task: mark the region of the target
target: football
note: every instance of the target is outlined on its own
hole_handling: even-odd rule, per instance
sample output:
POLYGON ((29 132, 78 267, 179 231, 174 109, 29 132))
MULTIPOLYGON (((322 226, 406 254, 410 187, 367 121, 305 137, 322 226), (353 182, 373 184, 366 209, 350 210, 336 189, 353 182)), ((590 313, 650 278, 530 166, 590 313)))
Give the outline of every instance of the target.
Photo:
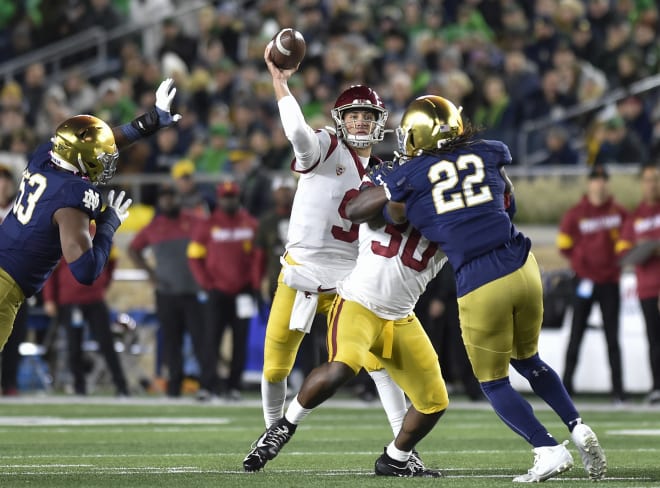
POLYGON ((272 62, 280 69, 290 69, 294 68, 301 62, 305 55, 306 49, 306 43, 302 34, 293 28, 286 28, 279 31, 273 38, 273 44, 269 55, 272 62))

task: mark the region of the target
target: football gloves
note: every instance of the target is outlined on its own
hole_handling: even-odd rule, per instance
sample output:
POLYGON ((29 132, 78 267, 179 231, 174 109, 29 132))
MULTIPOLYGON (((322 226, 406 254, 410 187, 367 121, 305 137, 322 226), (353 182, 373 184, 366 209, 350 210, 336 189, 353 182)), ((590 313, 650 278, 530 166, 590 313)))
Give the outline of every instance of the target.
POLYGON ((171 105, 176 93, 176 89, 172 78, 168 78, 161 83, 156 91, 156 99, 155 106, 148 112, 138 117, 131 122, 131 126, 143 137, 147 137, 162 128, 171 125, 181 119, 181 114, 171 114, 171 105))
POLYGON ((158 113, 161 126, 166 126, 176 122, 182 118, 180 114, 170 114, 171 105, 177 90, 174 86, 174 81, 172 78, 168 78, 161 83, 156 91, 156 99, 155 106, 158 113))
POLYGON ((124 199, 126 195, 124 191, 115 196, 115 191, 111 190, 108 195, 108 202, 106 208, 101 213, 98 220, 102 223, 110 225, 115 230, 125 221, 129 214, 128 209, 132 203, 132 198, 124 199))

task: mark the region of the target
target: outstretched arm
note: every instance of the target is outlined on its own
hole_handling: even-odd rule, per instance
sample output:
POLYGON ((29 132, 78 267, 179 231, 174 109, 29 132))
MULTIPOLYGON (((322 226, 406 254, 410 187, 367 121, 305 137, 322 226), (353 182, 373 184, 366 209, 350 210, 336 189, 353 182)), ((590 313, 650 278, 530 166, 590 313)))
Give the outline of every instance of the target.
POLYGON ((170 114, 171 107, 176 91, 173 79, 169 78, 161 82, 155 94, 156 99, 154 107, 148 112, 139 116, 131 122, 112 129, 118 149, 121 150, 141 138, 150 136, 162 128, 177 122, 181 118, 181 114, 170 114))
POLYGON ((281 69, 274 65, 270 58, 271 42, 265 47, 264 60, 272 77, 274 92, 278 105, 282 126, 286 136, 293 146, 297 170, 307 170, 317 163, 321 155, 320 145, 314 131, 307 123, 299 105, 288 86, 288 79, 297 71, 297 67, 290 69, 281 69))

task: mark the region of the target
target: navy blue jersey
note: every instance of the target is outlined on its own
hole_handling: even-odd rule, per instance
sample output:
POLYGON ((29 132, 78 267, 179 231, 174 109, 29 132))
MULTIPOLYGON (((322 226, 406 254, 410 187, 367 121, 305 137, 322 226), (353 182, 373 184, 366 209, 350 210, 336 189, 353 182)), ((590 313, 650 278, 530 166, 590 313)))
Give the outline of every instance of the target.
POLYGON ((531 246, 530 240, 516 230, 505 210, 504 201, 505 182, 500 173, 501 166, 512 163, 508 147, 499 141, 475 140, 470 143, 446 153, 426 154, 413 158, 389 174, 382 177, 386 184, 392 201, 406 202, 406 217, 427 239, 440 245, 456 273, 458 297, 484 284, 514 271, 524 264, 531 246))
POLYGON ((95 219, 99 214, 102 202, 100 193, 88 180, 53 167, 50 162, 51 142, 42 145, 35 151, 22 175, 18 194, 12 210, 0 226, 0 265, 16 282, 20 286, 26 297, 31 296, 41 288, 62 255, 58 226, 53 222, 53 215, 59 208, 72 207, 85 212, 91 219, 95 219))

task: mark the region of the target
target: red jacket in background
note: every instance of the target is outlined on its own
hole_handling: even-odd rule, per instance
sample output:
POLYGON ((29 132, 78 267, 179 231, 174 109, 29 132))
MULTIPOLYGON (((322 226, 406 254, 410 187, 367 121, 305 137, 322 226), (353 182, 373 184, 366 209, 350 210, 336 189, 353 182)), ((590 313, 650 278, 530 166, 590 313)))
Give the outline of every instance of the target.
MULTIPOLYGON (((617 245, 617 249, 622 257, 636 245, 649 240, 660 240, 660 201, 652 205, 642 202, 629 216, 625 221, 620 241, 617 245)), ((635 266, 637 282, 637 294, 640 299, 652 298, 660 296, 660 256, 654 255, 644 262, 635 266)))
POLYGON ((112 278, 112 274, 116 266, 117 258, 117 249, 113 246, 107 263, 98 278, 89 286, 79 283, 72 274, 66 261, 62 258, 44 285, 42 292, 44 301, 52 301, 59 305, 77 305, 98 302, 104 300, 106 291, 110 285, 112 278))
POLYGON ((611 197, 603 204, 599 206, 593 206, 584 195, 579 203, 569 209, 563 217, 561 222, 557 239, 557 245, 561 253, 570 259, 571 267, 579 278, 587 278, 598 284, 618 282, 620 277, 620 267, 615 249, 627 212, 625 208, 619 204, 611 197))
POLYGON ((128 247, 138 253, 142 253, 145 248, 150 248, 155 258, 155 266, 154 270, 157 291, 168 294, 180 294, 197 293, 199 287, 192 274, 186 254, 194 226, 200 219, 187 212, 182 212, 175 217, 158 214, 144 227, 135 235, 128 247))
POLYGON ((254 261, 254 242, 258 221, 244 209, 239 209, 237 213, 233 215, 227 214, 218 207, 208 219, 199 223, 194 227, 192 239, 189 245, 187 254, 192 272, 200 286, 206 290, 215 289, 228 294, 237 294, 246 288, 253 288, 252 278, 253 274, 252 268, 254 261))

